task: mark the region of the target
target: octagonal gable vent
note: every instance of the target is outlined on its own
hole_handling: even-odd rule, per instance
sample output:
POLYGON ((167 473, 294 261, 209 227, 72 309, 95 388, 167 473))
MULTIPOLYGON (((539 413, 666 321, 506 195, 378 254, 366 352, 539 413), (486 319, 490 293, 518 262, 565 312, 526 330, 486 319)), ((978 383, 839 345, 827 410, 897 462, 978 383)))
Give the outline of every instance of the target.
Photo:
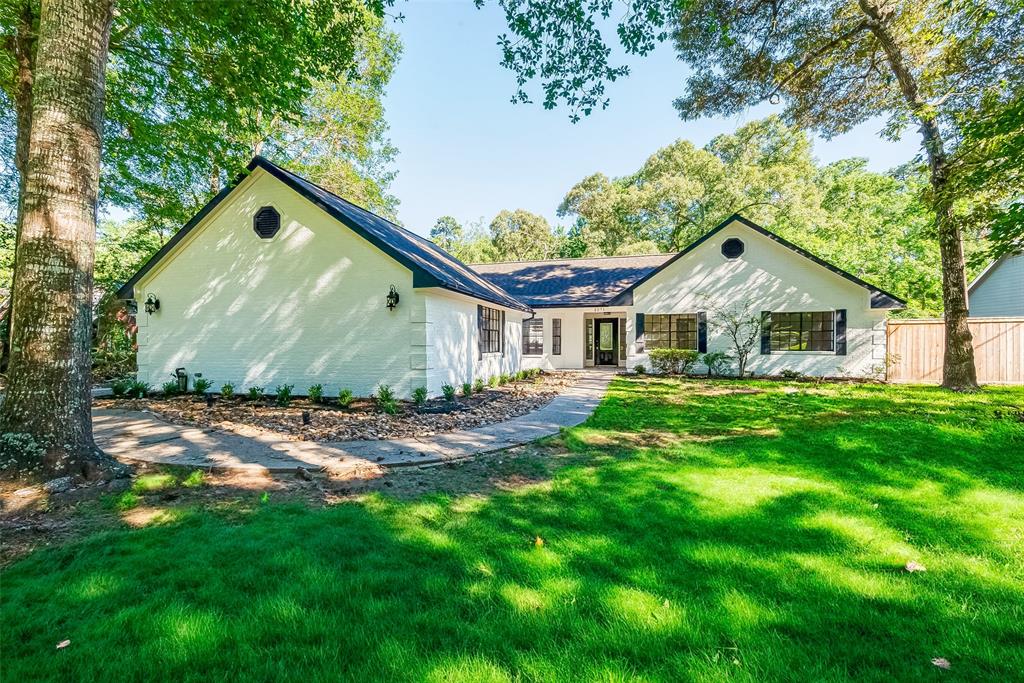
POLYGON ((743 242, 737 238, 729 238, 723 242, 721 249, 722 253, 726 258, 733 259, 737 258, 744 253, 745 247, 743 242))
POLYGON ((277 210, 270 206, 264 206, 257 211, 253 219, 253 229, 260 238, 265 239, 270 239, 280 230, 280 215, 277 210))

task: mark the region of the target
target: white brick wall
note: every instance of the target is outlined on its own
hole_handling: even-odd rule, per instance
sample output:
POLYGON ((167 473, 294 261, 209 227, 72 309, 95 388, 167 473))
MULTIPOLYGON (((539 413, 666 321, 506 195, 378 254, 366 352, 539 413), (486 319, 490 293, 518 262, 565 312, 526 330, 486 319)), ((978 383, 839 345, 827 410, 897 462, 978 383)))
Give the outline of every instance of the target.
POLYGON ((479 377, 486 381, 493 375, 508 374, 520 370, 521 352, 521 321, 524 313, 505 308, 505 353, 484 354, 481 360, 478 351, 477 309, 478 300, 441 290, 431 289, 427 297, 427 316, 429 321, 426 338, 430 363, 427 373, 427 389, 431 396, 440 394, 442 384, 449 383, 458 388, 464 382, 472 382, 479 377))
MULTIPOLYGON (((635 310, 648 314, 693 312, 710 309, 710 304, 725 305, 747 298, 753 301, 755 313, 765 310, 780 312, 816 311, 847 309, 847 356, 824 352, 776 352, 761 356, 759 340, 755 344, 747 367, 756 374, 776 374, 785 369, 792 369, 808 375, 825 376, 873 376, 875 367, 885 358, 884 309, 871 309, 868 290, 836 274, 738 222, 734 222, 695 249, 637 288, 634 293, 634 304, 627 317, 627 341, 630 345, 629 368, 641 363, 650 368, 648 354, 635 354, 635 310), (729 260, 721 254, 721 243, 731 237, 737 237, 745 243, 745 251, 738 259, 729 260)), ((708 350, 730 351, 728 340, 709 327, 708 350)))
MULTIPOLYGON (((153 315, 139 313, 139 377, 158 388, 179 366, 212 379, 218 389, 225 381, 234 383, 237 392, 257 384, 272 392, 280 384, 294 384, 299 395, 318 382, 333 396, 342 387, 367 396, 381 383, 391 384, 400 396, 408 396, 414 387, 428 385, 435 394, 443 381, 462 381, 470 347, 475 355, 476 302, 412 287, 411 272, 259 168, 175 248, 135 289, 139 302, 150 292, 160 298, 161 309, 153 315), (281 229, 273 239, 263 241, 252 231, 252 215, 263 205, 274 205, 281 214, 281 229), (400 303, 394 311, 387 310, 384 300, 392 284, 400 291, 400 303), (467 325, 472 337, 455 335, 467 325), (440 360, 432 355, 443 349, 440 360)), ((518 354, 510 354, 495 371, 518 369, 518 354)), ((518 334, 519 313, 507 313, 509 336, 518 334)))

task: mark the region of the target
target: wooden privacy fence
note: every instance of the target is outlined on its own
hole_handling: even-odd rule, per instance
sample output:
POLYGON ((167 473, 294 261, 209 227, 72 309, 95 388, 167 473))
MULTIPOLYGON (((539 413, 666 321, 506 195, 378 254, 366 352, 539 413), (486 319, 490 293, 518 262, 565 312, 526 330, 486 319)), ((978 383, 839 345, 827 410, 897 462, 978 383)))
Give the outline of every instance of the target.
MULTIPOLYGON (((942 377, 945 333, 943 319, 894 319, 887 322, 887 378, 891 383, 941 383, 942 377)), ((969 327, 972 334, 978 382, 993 384, 1024 384, 1024 318, 973 318, 969 319, 969 327)))

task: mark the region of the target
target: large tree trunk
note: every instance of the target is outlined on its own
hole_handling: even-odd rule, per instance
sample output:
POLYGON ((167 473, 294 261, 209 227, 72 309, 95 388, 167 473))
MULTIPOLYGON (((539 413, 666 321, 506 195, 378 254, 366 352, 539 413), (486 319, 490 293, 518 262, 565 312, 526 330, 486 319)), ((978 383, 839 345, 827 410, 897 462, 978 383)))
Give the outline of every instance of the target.
POLYGON ((920 124, 924 150, 929 160, 930 180, 942 268, 942 284, 945 327, 945 341, 943 375, 943 386, 953 390, 972 391, 978 388, 972 338, 967 322, 968 310, 966 271, 961 231, 954 218, 952 204, 947 190, 948 180, 948 162, 936 113, 921 97, 916 79, 907 64, 903 54, 885 23, 888 16, 870 0, 859 0, 860 7, 868 19, 867 27, 879 40, 898 82, 905 100, 920 124))
POLYGON ((40 11, 30 132, 26 159, 21 226, 18 236, 14 299, 18 305, 12 310, 11 364, 7 394, 0 411, 0 432, 29 434, 43 449, 43 454, 22 453, 20 467, 44 474, 72 473, 90 475, 109 462, 94 446, 91 427, 90 360, 92 283, 106 66, 113 0, 42 0, 40 11))

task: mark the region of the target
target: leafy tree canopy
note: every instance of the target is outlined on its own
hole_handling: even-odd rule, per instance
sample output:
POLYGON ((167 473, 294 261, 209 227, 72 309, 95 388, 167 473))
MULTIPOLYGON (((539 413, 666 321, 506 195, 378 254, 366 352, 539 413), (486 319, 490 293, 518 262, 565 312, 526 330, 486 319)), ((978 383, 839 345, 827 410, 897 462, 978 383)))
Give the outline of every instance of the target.
MULTIPOLYGON (((176 228, 259 151, 295 167, 334 190, 383 213, 392 213, 397 201, 386 193, 394 151, 385 138, 381 96, 400 51, 398 40, 382 23, 385 0, 279 2, 275 0, 222 0, 197 3, 174 0, 122 0, 117 3, 107 72, 102 195, 103 202, 127 208, 150 223, 176 228)), ((15 38, 25 15, 38 22, 38 4, 29 0, 4 0, 0 6, 0 32, 5 38, 0 56, 0 146, 9 165, 18 129, 14 114, 18 104, 15 38)), ((16 181, 3 187, 8 207, 16 203, 16 181)))
POLYGON ((449 252, 453 251, 462 239, 463 235, 463 230, 461 224, 452 216, 447 215, 438 218, 430 233, 431 240, 449 252))
POLYGON ((503 210, 490 223, 491 241, 495 251, 495 260, 527 260, 548 258, 552 253, 555 245, 554 236, 546 219, 522 209, 517 209, 513 211, 503 210))

